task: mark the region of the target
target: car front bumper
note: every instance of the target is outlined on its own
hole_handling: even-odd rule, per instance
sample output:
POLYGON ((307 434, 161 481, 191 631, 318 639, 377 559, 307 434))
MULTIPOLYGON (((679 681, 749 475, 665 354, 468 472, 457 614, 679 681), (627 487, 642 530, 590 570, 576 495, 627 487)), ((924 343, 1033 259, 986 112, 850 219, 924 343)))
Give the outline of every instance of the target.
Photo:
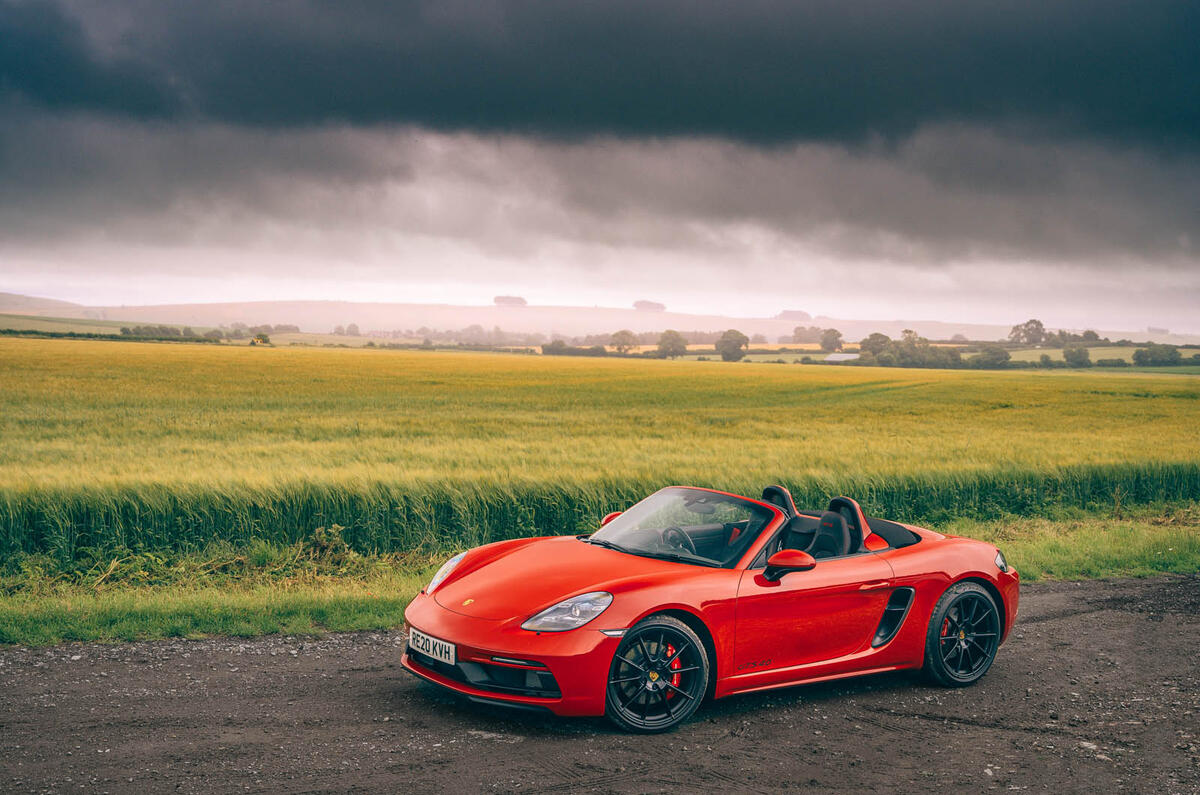
POLYGON ((519 628, 520 619, 501 621, 473 618, 445 609, 424 591, 414 599, 404 613, 408 626, 455 645, 456 664, 453 668, 406 647, 400 663, 417 676, 473 700, 529 709, 544 710, 563 716, 603 715, 607 677, 620 638, 604 634, 598 622, 564 632, 532 632, 519 628))

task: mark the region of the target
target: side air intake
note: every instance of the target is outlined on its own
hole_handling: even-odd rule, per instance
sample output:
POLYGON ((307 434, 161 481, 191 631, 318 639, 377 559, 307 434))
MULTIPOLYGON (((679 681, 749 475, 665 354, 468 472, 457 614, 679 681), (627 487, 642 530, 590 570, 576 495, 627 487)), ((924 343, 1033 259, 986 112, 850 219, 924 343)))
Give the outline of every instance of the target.
POLYGON ((880 647, 891 641, 899 630, 912 604, 914 593, 914 589, 910 587, 897 588, 891 595, 871 644, 874 649, 880 647))

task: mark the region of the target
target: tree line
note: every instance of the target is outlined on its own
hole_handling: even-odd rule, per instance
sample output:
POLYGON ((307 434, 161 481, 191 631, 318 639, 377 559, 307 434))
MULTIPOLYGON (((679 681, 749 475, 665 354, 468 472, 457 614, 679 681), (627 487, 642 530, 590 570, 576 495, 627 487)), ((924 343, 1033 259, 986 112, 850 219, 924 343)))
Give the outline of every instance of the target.
MULTIPOLYGON (((960 334, 949 345, 936 343, 907 328, 897 340, 879 332, 872 333, 857 344, 857 358, 844 363, 856 366, 869 366, 950 369, 1006 369, 1016 367, 1114 367, 1131 366, 1127 359, 1105 358, 1092 362, 1088 345, 1135 345, 1127 339, 1112 343, 1091 329, 1078 334, 1062 331, 1048 332, 1039 321, 1033 320, 1013 327, 1007 343, 972 343, 960 334), (1051 347, 1062 346, 1063 360, 1056 360, 1044 353, 1037 362, 1014 362, 1009 347, 1028 347, 1028 339, 1038 339, 1040 345, 1051 347)), ((542 345, 543 355, 610 356, 610 346, 618 356, 637 356, 645 358, 676 358, 689 353, 689 345, 699 344, 680 331, 670 329, 657 334, 656 343, 647 342, 656 335, 621 329, 604 339, 598 335, 587 336, 588 345, 573 345, 561 338, 542 345), (634 350, 655 343, 654 349, 638 353, 634 350)), ((1200 364, 1200 352, 1186 359, 1178 346, 1150 342, 1139 344, 1132 357, 1136 366, 1172 366, 1182 364, 1200 364)), ((766 340, 753 338, 736 329, 704 335, 724 362, 740 361, 752 350, 750 345, 766 340)), ((799 343, 818 343, 825 353, 844 350, 843 335, 836 328, 796 327, 790 340, 799 343)))

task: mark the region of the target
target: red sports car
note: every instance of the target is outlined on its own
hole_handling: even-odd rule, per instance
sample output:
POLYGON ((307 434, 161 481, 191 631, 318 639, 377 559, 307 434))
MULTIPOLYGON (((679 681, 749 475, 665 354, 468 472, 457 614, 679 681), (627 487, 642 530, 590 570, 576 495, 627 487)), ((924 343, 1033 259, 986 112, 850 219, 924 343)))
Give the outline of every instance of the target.
POLYGON ((669 729, 690 717, 703 699, 884 671, 922 668, 933 681, 948 686, 967 686, 984 675, 1018 614, 1019 578, 996 546, 866 516, 854 499, 835 497, 823 513, 797 511, 786 488, 770 485, 758 500, 702 488, 663 488, 622 513, 609 514, 593 535, 521 539, 488 544, 451 557, 405 611, 410 634, 402 665, 416 675, 475 700, 569 715, 606 715, 624 729, 647 733, 669 729))

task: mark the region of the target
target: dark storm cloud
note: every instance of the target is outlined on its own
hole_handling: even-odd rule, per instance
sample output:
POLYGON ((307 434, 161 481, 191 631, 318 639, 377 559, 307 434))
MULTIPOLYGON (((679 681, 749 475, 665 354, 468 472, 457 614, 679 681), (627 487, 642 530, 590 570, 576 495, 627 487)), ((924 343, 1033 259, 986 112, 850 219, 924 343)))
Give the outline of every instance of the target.
POLYGON ((138 117, 159 116, 173 112, 173 96, 164 83, 162 69, 118 53, 104 59, 97 54, 79 21, 68 17, 58 8, 49 4, 0 2, 0 97, 54 109, 88 109, 138 117))
POLYGON ((1192 145, 1200 141, 1200 46, 1200 5, 1191 0, 1016 0, 1009 2, 926 0, 696 2, 692 0, 460 0, 456 2, 265 2, 143 0, 132 3, 80 2, 57 7, 6 2, 0 9, 0 84, 6 94, 36 104, 272 126, 395 123, 431 128, 546 135, 713 136, 752 141, 860 141, 873 135, 901 138, 930 123, 1019 123, 1086 137, 1111 138, 1150 147, 1192 145))
POLYGON ((571 302, 602 293, 623 304, 658 290, 722 312, 734 298, 761 313, 761 287, 798 307, 839 306, 895 317, 899 305, 933 315, 987 312, 1010 323, 1010 305, 1048 307, 1069 323, 1097 323, 1124 313, 1139 324, 1192 326, 1200 283, 1200 46, 1200 2, 1094 0, 803 2, 757 0, 735 3, 641 1, 241 2, 178 0, 63 0, 58 4, 0 0, 0 281, 42 295, 72 284, 76 300, 103 286, 117 303, 130 288, 153 300, 187 300, 206 283, 208 300, 275 296, 281 284, 311 297, 363 296, 420 285, 436 300, 459 301, 461 289, 535 295, 571 302))
POLYGON ((318 128, 282 131, 209 124, 176 125, 49 115, 0 120, 0 151, 21 152, 20 158, 0 158, 0 241, 29 243, 94 236, 178 245, 200 242, 238 245, 269 227, 302 229, 301 238, 319 248, 318 235, 334 240, 332 248, 358 248, 382 234, 450 238, 499 255, 554 244, 724 252, 733 263, 746 257, 745 231, 779 249, 798 246, 842 257, 932 263, 974 259, 1086 261, 1094 268, 1122 267, 1132 259, 1156 259, 1160 266, 1191 267, 1200 230, 1194 190, 1200 182, 1200 159, 1117 150, 1093 144, 1038 139, 958 126, 926 128, 893 145, 851 148, 816 142, 761 148, 717 139, 541 141, 519 136, 432 133, 415 128, 318 128))

